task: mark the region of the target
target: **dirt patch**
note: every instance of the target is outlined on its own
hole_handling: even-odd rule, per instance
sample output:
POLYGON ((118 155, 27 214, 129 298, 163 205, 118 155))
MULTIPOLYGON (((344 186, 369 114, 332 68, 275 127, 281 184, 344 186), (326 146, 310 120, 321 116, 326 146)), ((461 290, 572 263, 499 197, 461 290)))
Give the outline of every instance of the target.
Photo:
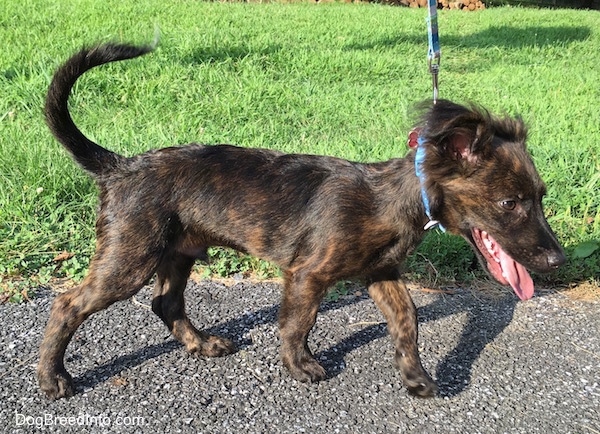
POLYGON ((600 301, 600 284, 596 282, 582 282, 570 286, 566 289, 560 291, 572 300, 591 302, 596 302, 600 301))
MULTIPOLYGON (((592 281, 585 281, 559 287, 544 287, 536 290, 537 294, 560 293, 574 301, 595 302, 600 302, 600 282, 592 281)), ((476 297, 501 299, 512 293, 509 289, 489 280, 480 279, 466 285, 476 297)), ((449 285, 436 285, 407 281, 407 286, 412 290, 434 293, 451 294, 462 285, 455 284, 449 285)), ((241 279, 233 278, 211 278, 210 280, 216 281, 227 286, 233 286, 241 281, 255 283, 274 282, 280 284, 284 283, 282 278, 262 279, 250 277, 241 279)), ((53 278, 47 285, 54 291, 59 293, 66 291, 77 285, 69 278, 53 278)), ((10 297, 8 288, 3 290, 0 282, 0 303, 8 301, 10 297)), ((191 274, 190 279, 197 282, 207 279, 196 272, 191 274)), ((355 285, 349 285, 347 281, 345 286, 350 286, 356 290, 355 285)), ((25 301, 29 298, 25 292, 25 301)), ((364 285, 359 288, 364 290, 364 285)))
MULTIPOLYGON (((485 279, 477 279, 465 285, 460 284, 445 286, 425 285, 414 282, 408 285, 412 289, 427 292, 451 294, 455 288, 468 288, 474 297, 487 299, 500 300, 512 294, 512 290, 493 281, 485 279)), ((536 287, 536 295, 545 295, 559 293, 574 301, 581 301, 594 303, 600 301, 600 282, 592 281, 586 281, 565 285, 536 287)))

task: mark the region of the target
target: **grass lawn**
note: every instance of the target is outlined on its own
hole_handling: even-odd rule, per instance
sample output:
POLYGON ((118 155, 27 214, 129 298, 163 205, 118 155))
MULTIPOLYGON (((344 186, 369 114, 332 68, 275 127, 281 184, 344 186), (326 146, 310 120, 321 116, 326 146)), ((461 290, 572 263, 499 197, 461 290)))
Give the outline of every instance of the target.
MULTIPOLYGON (((47 130, 41 115, 45 93, 54 69, 80 47, 102 41, 147 42, 153 38, 155 25, 160 27, 162 35, 158 51, 140 59, 103 67, 87 74, 76 86, 71 108, 76 122, 94 141, 128 156, 153 148, 190 142, 239 144, 244 146, 275 148, 283 151, 328 154, 361 161, 376 161, 406 154, 406 134, 414 118, 410 107, 432 95, 426 64, 427 39, 424 10, 361 4, 262 4, 206 3, 196 1, 94 0, 5 0, 0 12, 0 225, 0 274, 4 291, 18 292, 21 286, 62 276, 78 279, 84 274, 92 250, 96 192, 93 182, 78 169, 47 130), (63 262, 52 260, 63 251, 74 255, 63 262)), ((439 19, 442 59, 439 96, 460 102, 475 101, 498 113, 521 114, 530 126, 529 147, 549 191, 545 203, 549 221, 569 253, 570 263, 555 275, 535 278, 545 286, 597 280, 600 273, 600 40, 600 13, 591 11, 518 9, 501 7, 478 12, 440 11, 439 19)), ((441 282, 466 282, 483 274, 470 266, 474 256, 461 238, 431 233, 407 265, 410 278, 441 282)), ((273 270, 264 263, 215 250, 216 260, 208 272, 224 275, 243 271, 267 276, 273 270)))

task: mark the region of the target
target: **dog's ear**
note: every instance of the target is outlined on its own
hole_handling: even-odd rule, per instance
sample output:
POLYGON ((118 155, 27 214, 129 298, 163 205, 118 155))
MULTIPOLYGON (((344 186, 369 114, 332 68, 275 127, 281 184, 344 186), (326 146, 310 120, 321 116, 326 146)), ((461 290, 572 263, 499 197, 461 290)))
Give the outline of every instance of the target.
POLYGON ((489 156, 493 153, 494 136, 507 141, 525 144, 527 134, 526 126, 520 117, 513 118, 509 117, 498 118, 491 115, 486 109, 473 105, 467 107, 445 100, 440 100, 435 104, 421 105, 422 113, 420 124, 423 142, 427 142, 434 156, 440 159, 439 164, 443 162, 447 164, 448 160, 459 162, 459 166, 465 168, 474 167, 474 163, 489 156))
POLYGON ((461 167, 471 166, 484 156, 490 145, 494 135, 490 115, 486 110, 479 108, 470 108, 444 100, 440 100, 434 105, 426 107, 421 119, 423 141, 427 143, 429 156, 438 161, 437 165, 441 164, 448 166, 448 160, 458 162, 461 167))
POLYGON ((468 163, 476 163, 481 149, 481 140, 477 133, 481 128, 479 125, 475 134, 470 134, 462 131, 450 136, 447 140, 447 145, 444 147, 447 155, 445 156, 457 161, 464 161, 468 163))

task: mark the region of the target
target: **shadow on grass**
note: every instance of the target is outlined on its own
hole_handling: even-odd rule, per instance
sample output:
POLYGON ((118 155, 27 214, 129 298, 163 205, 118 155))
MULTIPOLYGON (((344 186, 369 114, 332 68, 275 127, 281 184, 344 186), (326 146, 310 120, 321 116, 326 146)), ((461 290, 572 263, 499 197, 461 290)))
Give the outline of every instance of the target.
MULTIPOLYGON (((454 296, 440 296, 433 302, 418 309, 419 322, 423 323, 466 312, 468 317, 458 343, 438 364, 435 377, 440 389, 440 395, 450 397, 458 395, 470 385, 472 367, 486 346, 493 341, 511 322, 517 300, 513 297, 507 297, 499 301, 482 301, 468 294, 454 296)), ((111 362, 98 366, 75 379, 75 383, 78 391, 89 388, 101 383, 127 369, 135 367, 162 355, 182 348, 182 344, 170 339, 162 343, 148 346, 133 353, 115 358, 111 362)), ((368 326, 339 341, 336 345, 314 355, 320 361, 328 373, 328 378, 334 378, 345 369, 345 356, 378 339, 386 337, 388 333, 385 323, 368 326)), ((242 315, 205 330, 209 333, 230 337, 241 350, 253 344, 250 340, 242 337, 247 330, 261 325, 276 323, 279 304, 242 315)), ((368 296, 345 298, 337 301, 324 303, 321 307, 320 313, 363 302, 370 302, 368 296)), ((445 336, 437 336, 436 340, 443 341, 445 336)), ((391 358, 381 363, 392 363, 391 358)))
MULTIPOLYGON (((443 31, 439 33, 441 46, 448 45, 460 48, 473 49, 483 49, 493 47, 513 49, 528 47, 541 47, 585 41, 591 36, 590 28, 583 26, 566 27, 556 26, 545 27, 541 26, 523 28, 510 26, 494 26, 487 29, 465 36, 444 35, 443 31)), ((426 45, 427 41, 426 36, 402 35, 397 37, 387 38, 348 45, 347 50, 364 50, 379 47, 392 48, 401 43, 410 43, 426 45)))
POLYGON ((217 47, 197 47, 181 57, 181 63, 185 64, 194 65, 217 63, 221 63, 229 61, 237 62, 249 57, 259 57, 272 54, 280 50, 282 46, 276 45, 272 45, 258 50, 244 45, 239 46, 217 47))

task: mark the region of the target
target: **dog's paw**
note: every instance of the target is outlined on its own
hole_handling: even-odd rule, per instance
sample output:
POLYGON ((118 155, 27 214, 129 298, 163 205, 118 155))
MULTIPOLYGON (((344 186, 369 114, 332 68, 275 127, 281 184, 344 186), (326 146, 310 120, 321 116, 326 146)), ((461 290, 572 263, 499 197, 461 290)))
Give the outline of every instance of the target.
POLYGON ((317 382, 326 379, 326 371, 316 360, 312 359, 310 360, 306 360, 294 365, 287 366, 289 370, 292 377, 297 380, 301 382, 317 382))
POLYGON ((57 372, 38 372, 38 380, 40 388, 50 400, 55 400, 61 398, 65 398, 73 396, 75 392, 74 384, 71 375, 65 370, 57 372))
POLYGON ((403 376, 403 381, 409 392, 411 394, 418 397, 424 398, 428 398, 436 396, 438 392, 438 387, 434 381, 424 372, 421 374, 415 374, 408 376, 403 376))
POLYGON ((406 357, 403 352, 397 351, 393 361, 394 367, 400 370, 404 384, 408 390, 410 394, 419 397, 427 398, 436 396, 438 392, 438 386, 423 368, 417 353, 414 357, 406 357))
POLYGON ((216 336, 209 336, 208 338, 204 339, 200 342, 187 348, 190 353, 210 357, 219 357, 228 355, 233 353, 236 351, 236 347, 234 343, 228 339, 216 336))

